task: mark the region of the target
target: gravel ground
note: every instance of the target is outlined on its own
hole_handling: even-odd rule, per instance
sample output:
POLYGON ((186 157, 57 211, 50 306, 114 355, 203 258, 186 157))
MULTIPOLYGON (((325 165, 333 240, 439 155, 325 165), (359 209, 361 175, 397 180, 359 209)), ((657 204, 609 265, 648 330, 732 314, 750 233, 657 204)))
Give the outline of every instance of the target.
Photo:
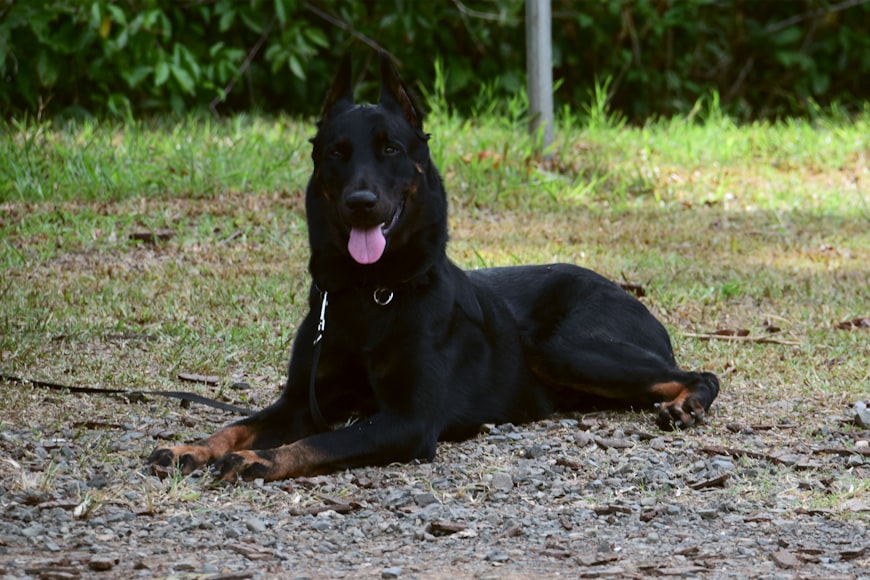
POLYGON ((686 433, 666 433, 656 430, 651 415, 623 412, 564 415, 532 424, 487 426, 479 436, 466 442, 442 444, 435 462, 353 470, 328 476, 273 483, 217 484, 207 474, 161 481, 145 472, 142 459, 158 444, 205 434, 232 417, 198 407, 183 410, 163 400, 135 404, 113 399, 52 395, 18 386, 1 385, 2 397, 21 397, 24 421, 6 420, 0 436, 0 574, 10 578, 152 577, 179 578, 355 577, 394 578, 438 577, 513 578, 540 576, 623 578, 661 576, 716 578, 869 578, 870 563, 868 426, 854 425, 850 409, 820 418, 812 429, 795 421, 806 402, 760 411, 759 424, 735 423, 714 414, 709 424, 686 433))

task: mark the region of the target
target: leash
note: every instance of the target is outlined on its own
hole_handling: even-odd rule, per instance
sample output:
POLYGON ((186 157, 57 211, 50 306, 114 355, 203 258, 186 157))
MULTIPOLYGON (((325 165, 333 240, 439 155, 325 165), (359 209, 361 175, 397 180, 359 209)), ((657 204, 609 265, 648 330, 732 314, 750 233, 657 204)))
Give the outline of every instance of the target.
MULTIPOLYGON (((118 395, 134 400, 143 398, 149 395, 175 399, 192 403, 197 403, 210 407, 245 416, 253 415, 255 411, 206 397, 195 393, 183 391, 152 391, 88 387, 69 385, 43 380, 24 378, 2 372, 0 372, 0 381, 18 384, 27 384, 52 390, 92 395, 118 395)), ((316 385, 316 373, 322 348, 322 341, 326 328, 326 312, 328 304, 328 292, 320 290, 321 298, 320 316, 313 344, 314 348, 309 387, 309 411, 318 430, 322 432, 330 430, 317 401, 315 389, 316 385)), ((373 293, 373 301, 380 306, 388 306, 394 298, 394 292, 385 288, 376 288, 373 293)))
POLYGON ((318 431, 322 432, 329 431, 329 426, 321 412, 317 401, 315 389, 316 385, 316 374, 322 347, 322 341, 326 327, 326 311, 328 303, 328 291, 320 291, 321 300, 320 316, 313 345, 313 357, 309 385, 309 411, 312 418, 318 431))
MULTIPOLYGON (((322 341, 326 328, 326 312, 328 304, 328 292, 320 289, 321 303, 319 320, 313 344, 312 366, 309 384, 309 411, 317 429, 321 432, 329 431, 330 428, 319 407, 316 396, 316 374, 322 347, 322 341)), ((383 306, 389 305, 394 297, 394 292, 386 288, 380 287, 374 290, 372 298, 376 305, 383 306)))
POLYGON ((118 395, 126 397, 132 400, 141 399, 149 395, 171 398, 199 404, 242 415, 253 415, 255 411, 213 399, 194 393, 182 391, 153 391, 118 389, 111 389, 92 387, 73 386, 47 381, 23 378, 0 372, 0 380, 18 384, 28 384, 38 387, 53 390, 65 390, 72 393, 110 395, 118 395))

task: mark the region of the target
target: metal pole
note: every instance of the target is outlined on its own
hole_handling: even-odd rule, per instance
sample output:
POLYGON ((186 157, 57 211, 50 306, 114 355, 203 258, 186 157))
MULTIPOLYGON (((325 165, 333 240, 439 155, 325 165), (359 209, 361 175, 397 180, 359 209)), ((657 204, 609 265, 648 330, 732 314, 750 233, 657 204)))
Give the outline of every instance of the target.
POLYGON ((527 89, 531 116, 530 131, 534 136, 541 130, 543 139, 541 145, 543 152, 553 143, 553 91, 552 68, 551 11, 551 0, 526 0, 526 13, 527 89))

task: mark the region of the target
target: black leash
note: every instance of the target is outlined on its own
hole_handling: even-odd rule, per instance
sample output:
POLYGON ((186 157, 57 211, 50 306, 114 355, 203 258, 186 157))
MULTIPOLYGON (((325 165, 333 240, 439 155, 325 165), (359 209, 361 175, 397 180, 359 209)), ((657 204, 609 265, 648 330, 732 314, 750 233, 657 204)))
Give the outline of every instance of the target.
POLYGON ((320 316, 315 338, 313 342, 313 355, 312 366, 309 385, 309 411, 318 431, 324 432, 329 430, 329 426, 321 412, 317 401, 315 389, 316 387, 316 374, 322 347, 322 341, 326 327, 326 310, 328 303, 328 291, 320 290, 321 300, 320 316))
POLYGON ((180 391, 152 391, 117 389, 110 389, 91 387, 71 386, 48 381, 29 379, 22 378, 4 373, 0 373, 0 380, 12 383, 29 384, 38 387, 54 390, 64 390, 69 392, 85 394, 120 395, 132 399, 140 399, 146 396, 151 395, 177 399, 184 401, 202 404, 214 408, 242 415, 253 415, 255 411, 219 401, 195 393, 180 391))
MULTIPOLYGON (((136 399, 151 395, 177 399, 184 401, 202 404, 214 408, 246 416, 254 415, 255 411, 219 401, 195 393, 180 391, 149 391, 73 386, 47 381, 23 378, 0 372, 0 380, 13 383, 26 384, 53 390, 65 390, 69 392, 85 394, 119 395, 132 399, 136 399)), ((309 410, 316 427, 321 432, 331 430, 319 407, 316 396, 316 374, 322 347, 322 341, 326 327, 326 311, 328 304, 328 292, 320 290, 321 298, 320 316, 313 345, 314 349, 309 386, 309 410)), ((377 288, 373 294, 373 301, 380 306, 388 306, 392 301, 395 293, 385 288, 377 288)))
MULTIPOLYGON (((319 407, 316 396, 316 374, 322 347, 322 341, 326 327, 326 311, 328 304, 328 291, 320 290, 321 299, 320 316, 313 345, 312 366, 309 385, 309 411, 318 431, 323 432, 331 430, 326 421, 319 407)), ((381 287, 375 289, 372 297, 374 302, 380 306, 388 306, 394 298, 394 292, 386 288, 381 287)))

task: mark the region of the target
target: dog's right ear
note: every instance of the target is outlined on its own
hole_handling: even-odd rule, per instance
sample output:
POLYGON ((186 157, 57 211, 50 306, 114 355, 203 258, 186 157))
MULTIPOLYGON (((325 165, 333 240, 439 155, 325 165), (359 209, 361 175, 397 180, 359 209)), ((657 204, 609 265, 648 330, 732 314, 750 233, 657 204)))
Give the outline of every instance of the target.
POLYGON ((380 54, 381 74, 381 88, 380 103, 388 107, 392 107, 401 112, 411 126, 422 132, 422 125, 423 115, 410 91, 398 74, 388 53, 383 50, 380 54))
POLYGON ((354 105, 352 83, 352 61, 350 52, 346 52, 343 57, 326 98, 321 116, 321 123, 325 122, 332 116, 354 105))

